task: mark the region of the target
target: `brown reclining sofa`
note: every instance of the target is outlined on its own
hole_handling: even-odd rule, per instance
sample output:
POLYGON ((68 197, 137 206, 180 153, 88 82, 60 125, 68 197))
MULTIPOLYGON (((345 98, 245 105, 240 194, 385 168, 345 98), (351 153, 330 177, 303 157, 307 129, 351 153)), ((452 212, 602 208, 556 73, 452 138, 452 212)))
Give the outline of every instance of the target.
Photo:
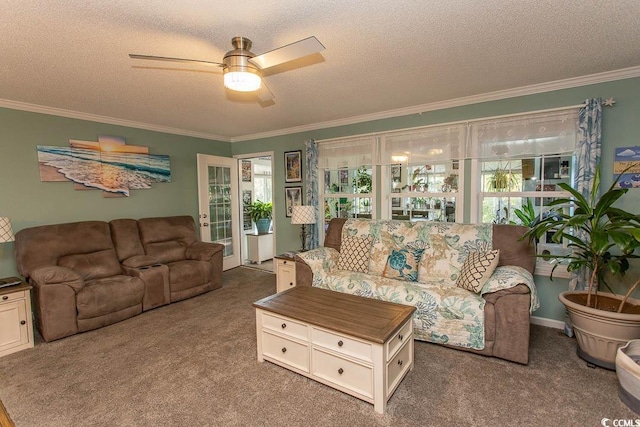
POLYGON ((137 315, 144 311, 222 287, 222 267, 223 245, 200 242, 192 216, 177 216, 138 219, 119 219, 109 222, 91 221, 41 226, 23 229, 16 233, 15 250, 18 271, 34 288, 34 309, 37 328, 46 342, 109 325, 137 315))

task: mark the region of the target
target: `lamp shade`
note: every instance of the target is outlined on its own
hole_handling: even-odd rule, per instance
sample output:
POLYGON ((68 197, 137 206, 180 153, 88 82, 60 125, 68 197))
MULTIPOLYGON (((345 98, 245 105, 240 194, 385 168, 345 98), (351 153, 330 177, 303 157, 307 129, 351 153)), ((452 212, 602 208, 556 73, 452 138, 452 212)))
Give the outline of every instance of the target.
POLYGON ((8 217, 0 217, 0 242, 11 242, 15 240, 14 235, 12 228, 11 223, 8 217))
POLYGON ((316 222, 315 217, 315 208, 312 206, 293 206, 292 209, 291 224, 313 224, 316 222))

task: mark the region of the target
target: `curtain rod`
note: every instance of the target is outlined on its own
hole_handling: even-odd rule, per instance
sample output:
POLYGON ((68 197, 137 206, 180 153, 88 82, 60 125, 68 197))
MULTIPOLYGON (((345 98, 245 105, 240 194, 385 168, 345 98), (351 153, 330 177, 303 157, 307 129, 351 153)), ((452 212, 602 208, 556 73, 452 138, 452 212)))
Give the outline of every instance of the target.
MULTIPOLYGON (((335 142, 342 140, 364 138, 372 136, 378 136, 389 135, 394 133, 398 133, 423 129, 427 129, 435 127, 460 125, 461 124, 469 124, 482 121, 486 121, 504 118, 514 117, 540 113, 554 112, 558 111, 578 109, 587 106, 584 103, 575 105, 555 108, 503 115, 463 120, 452 122, 447 122, 423 126, 419 126, 408 128, 398 129, 380 132, 375 132, 319 140, 315 140, 317 144, 335 142)), ((610 97, 603 105, 612 106, 616 102, 610 97)), ((417 114, 422 115, 422 113, 417 114)))

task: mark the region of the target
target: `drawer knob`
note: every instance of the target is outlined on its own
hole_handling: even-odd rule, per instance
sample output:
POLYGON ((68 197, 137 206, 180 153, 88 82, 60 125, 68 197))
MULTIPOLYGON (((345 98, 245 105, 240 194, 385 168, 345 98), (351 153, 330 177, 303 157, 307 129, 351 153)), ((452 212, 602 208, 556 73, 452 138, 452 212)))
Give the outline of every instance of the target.
POLYGON ((287 261, 285 260, 284 259, 283 264, 287 264, 287 261))
POLYGON ((286 347, 283 347, 282 349, 282 353, 286 353, 287 350, 286 347))
POLYGON ((341 376, 342 375, 344 371, 341 367, 340 369, 339 367, 338 372, 341 376))
POLYGON ((400 341, 401 340, 402 341, 403 340, 403 336, 401 333, 398 337, 400 341))
POLYGON ((285 329, 286 327, 286 323, 284 323, 281 325, 282 329, 285 329))
POLYGON ((25 325, 26 323, 25 319, 24 321, 23 319, 20 323, 21 325, 25 325))
POLYGON ((341 347, 342 347, 344 343, 343 342, 341 339, 339 342, 338 340, 338 346, 341 347))
POLYGON ((403 362, 402 360, 398 360, 398 365, 401 366, 402 366, 403 362))
POLYGON ((290 282, 290 286, 293 286, 293 282, 290 282))
POLYGON ((9 297, 5 295, 5 296, 2 297, 3 300, 8 300, 9 297))

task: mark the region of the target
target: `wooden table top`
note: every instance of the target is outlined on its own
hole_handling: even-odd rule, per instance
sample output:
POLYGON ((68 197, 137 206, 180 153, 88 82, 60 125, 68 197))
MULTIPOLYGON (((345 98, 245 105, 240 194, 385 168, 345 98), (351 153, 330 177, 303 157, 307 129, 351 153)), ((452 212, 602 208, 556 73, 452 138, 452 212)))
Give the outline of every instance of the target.
POLYGON ((26 283, 21 279, 17 277, 7 277, 9 278, 0 279, 0 282, 7 282, 20 280, 20 284, 10 286, 0 287, 0 295, 3 295, 19 291, 28 290, 32 289, 32 286, 26 283))
POLYGON ((382 344, 392 337, 411 316, 414 311, 415 307, 342 293, 313 287, 298 286, 270 296, 253 303, 254 307, 285 316, 290 318, 372 342, 382 344))

